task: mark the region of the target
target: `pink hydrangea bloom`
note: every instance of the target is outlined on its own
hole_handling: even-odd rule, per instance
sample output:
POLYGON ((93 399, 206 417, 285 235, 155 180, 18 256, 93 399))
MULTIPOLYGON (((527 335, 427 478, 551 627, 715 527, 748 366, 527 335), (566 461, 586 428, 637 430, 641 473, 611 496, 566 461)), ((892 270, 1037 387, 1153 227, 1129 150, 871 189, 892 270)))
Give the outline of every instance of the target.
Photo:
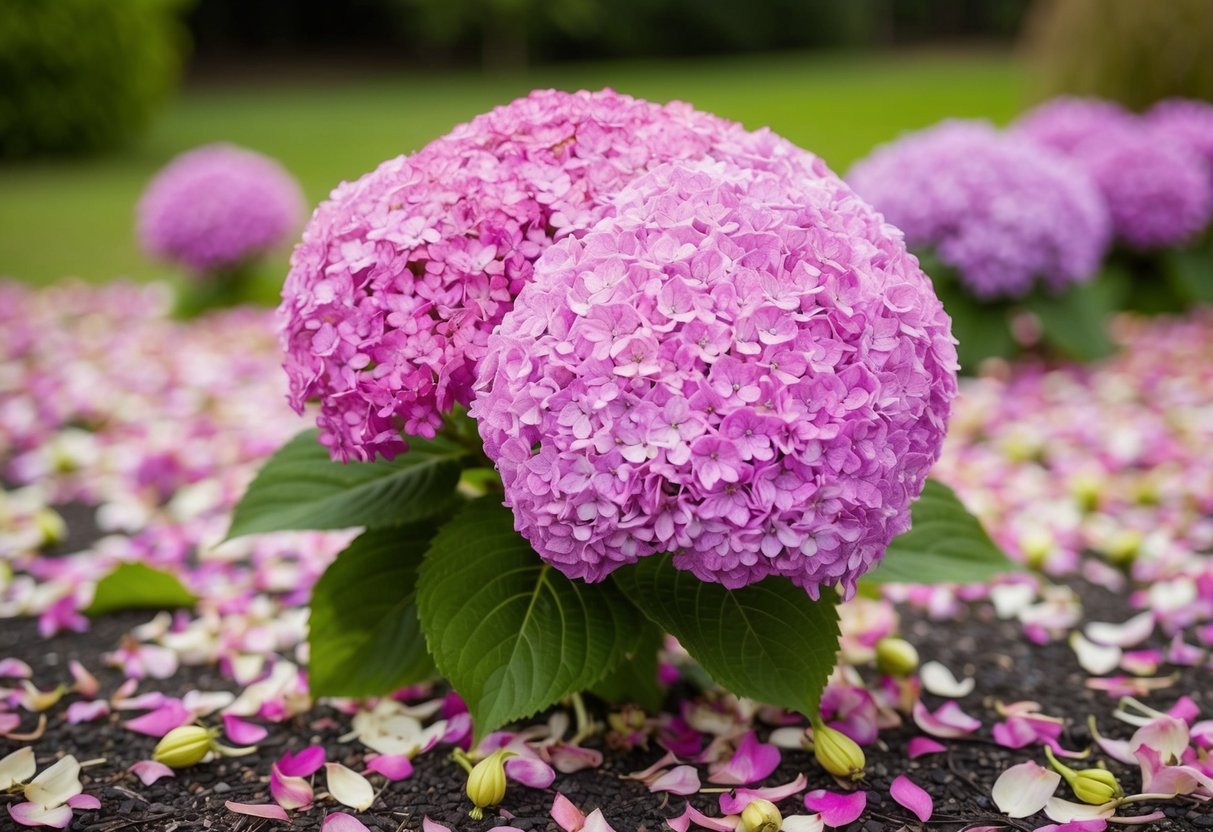
POLYGON ((1202 157, 1211 176, 1213 176, 1213 103, 1191 99, 1173 98, 1158 102, 1146 114, 1147 123, 1166 137, 1185 144, 1202 157))
POLYGON ((1012 124, 1010 130, 1038 144, 1046 146, 1065 154, 1072 153, 1082 142, 1110 131, 1133 126, 1136 120, 1134 114, 1117 103, 1102 99, 1061 96, 1049 100, 1027 112, 1012 124))
POLYGON ((153 178, 137 205, 137 233, 141 245, 150 256, 181 264, 198 274, 239 264, 285 242, 296 230, 304 214, 304 198, 296 180, 275 160, 250 150, 227 144, 214 144, 193 149, 175 158, 153 178))
POLYGON ((1053 290, 1093 277, 1110 242, 1110 223, 1100 194, 1087 174, 1073 161, 1024 139, 1003 133, 984 122, 946 121, 879 148, 852 168, 847 178, 851 185, 906 234, 910 247, 931 248, 942 262, 956 269, 960 281, 977 297, 1023 297, 1040 278, 1053 290))
POLYGON ((857 578, 880 559, 890 539, 909 526, 909 508, 938 454, 955 388, 956 354, 947 316, 899 234, 837 178, 791 182, 785 177, 721 163, 661 166, 621 193, 615 211, 582 237, 561 239, 536 263, 535 276, 489 341, 472 407, 487 452, 499 468, 518 528, 543 558, 569 576, 598 582, 619 566, 656 553, 675 552, 674 564, 704 580, 735 588, 775 575, 786 576, 815 596, 828 584, 852 595, 857 578))
POLYGON ((794 177, 818 178, 829 174, 821 161, 767 131, 748 133, 742 127, 677 103, 661 106, 607 91, 573 93, 540 91, 477 118, 411 156, 392 159, 355 182, 341 185, 317 210, 293 256, 278 316, 294 407, 319 399, 321 438, 337 459, 392 457, 406 449, 400 432, 431 436, 452 407, 469 403, 476 364, 484 355, 488 337, 531 276, 534 262, 555 238, 582 232, 601 216, 609 197, 644 171, 666 161, 720 158, 794 177))

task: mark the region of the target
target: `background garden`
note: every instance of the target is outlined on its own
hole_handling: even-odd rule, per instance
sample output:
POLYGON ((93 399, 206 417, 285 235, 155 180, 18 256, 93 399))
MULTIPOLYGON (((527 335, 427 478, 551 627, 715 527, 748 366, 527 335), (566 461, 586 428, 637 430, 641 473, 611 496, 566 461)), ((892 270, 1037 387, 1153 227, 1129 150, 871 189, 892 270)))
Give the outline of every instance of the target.
MULTIPOLYGON (((341 5, 307 2, 0 0, 0 656, 0 824, 114 831, 127 828, 528 829, 1103 829, 1120 821, 1162 831, 1213 827, 1213 724, 1207 692, 1213 660, 1213 317, 1213 2, 1042 2, 784 2, 367 0, 341 5), (294 198, 310 208, 388 159, 413 152, 481 114, 542 89, 603 90, 660 103, 676 99, 754 131, 764 127, 819 156, 906 232, 953 320, 963 375, 943 451, 909 534, 840 610, 842 646, 833 674, 829 632, 791 640, 775 679, 827 662, 809 711, 744 678, 742 654, 700 655, 702 634, 677 631, 686 648, 637 633, 616 672, 510 705, 460 686, 479 672, 475 627, 444 655, 430 632, 429 652, 463 695, 438 682, 416 621, 436 604, 398 554, 401 533, 429 541, 409 470, 469 439, 460 411, 443 423, 437 444, 338 476, 311 433, 278 456, 232 523, 233 510, 268 457, 315 421, 291 412, 277 331, 314 331, 335 312, 300 312, 305 273, 274 316, 304 216, 289 216, 294 198), (151 237, 149 182, 179 154, 221 141, 276 159, 301 188, 284 184, 288 232, 252 257, 203 266, 151 237), (1021 255, 974 235, 962 251, 919 229, 956 191, 972 201, 938 226, 964 226, 966 216, 1010 217, 1021 255), (1088 151, 1040 164, 1021 144, 1087 130, 1088 151), (990 124, 924 133, 922 159, 905 139, 881 159, 878 147, 953 118, 990 124), (1083 183, 1059 197, 1049 191, 1056 166, 1083 170, 1083 183), (1047 109, 1057 95, 1104 100, 1091 107, 1047 109), (401 510, 381 529, 367 494, 401 510), (540 707, 539 714, 484 736, 469 714, 492 727, 540 707), (383 479, 395 495, 357 490, 383 479), (314 477, 324 493, 289 485, 314 477)), ((452 468, 459 499, 494 493, 496 476, 466 459, 452 468)), ((827 624, 791 604, 758 643, 827 624)), ((473 512, 459 516, 492 547, 514 533, 473 512)), ((386 448, 344 437, 328 425, 325 442, 348 458, 386 448)), ((305 382, 296 364, 291 381, 349 394, 322 370, 305 382)), ((203 188, 176 210, 207 214, 203 188)))

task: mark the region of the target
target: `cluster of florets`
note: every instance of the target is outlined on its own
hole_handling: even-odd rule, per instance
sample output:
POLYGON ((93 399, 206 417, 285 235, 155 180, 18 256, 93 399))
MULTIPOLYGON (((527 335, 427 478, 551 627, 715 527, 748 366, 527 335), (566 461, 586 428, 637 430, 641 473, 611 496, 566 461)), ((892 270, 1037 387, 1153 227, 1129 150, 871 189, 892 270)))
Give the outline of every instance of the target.
POLYGON ((1173 98, 1158 102, 1145 114, 1146 121, 1153 130, 1169 139, 1187 145, 1205 161, 1207 171, 1213 177, 1213 103, 1191 99, 1173 98))
POLYGON ((1024 296, 1040 278, 1053 291, 1094 276, 1110 240, 1109 219, 1099 193, 1084 171, 1066 158, 981 122, 947 121, 879 148, 854 166, 847 177, 854 189, 904 232, 911 248, 932 249, 941 262, 953 268, 966 289, 982 298, 1024 296))
POLYGON ((568 576, 597 582, 618 567, 655 553, 673 552, 676 567, 734 589, 772 575, 786 576, 815 596, 827 585, 852 595, 857 578, 881 557, 890 539, 909 527, 909 508, 939 452, 956 383, 956 353, 947 315, 899 234, 837 178, 795 181, 723 163, 661 166, 621 193, 613 213, 582 237, 563 239, 544 253, 528 283, 492 338, 480 368, 472 410, 487 452, 497 465, 519 530, 543 558, 568 576))
POLYGON ((742 127, 677 103, 661 106, 607 91, 597 93, 542 91, 474 119, 410 157, 394 158, 355 182, 341 185, 317 210, 293 256, 278 315, 294 407, 319 399, 321 439, 339 459, 389 458, 407 449, 401 433, 432 436, 447 411, 470 402, 476 364, 484 356, 488 338, 532 275, 534 262, 554 239, 583 232, 601 216, 611 196, 646 170, 673 160, 726 159, 793 178, 811 179, 831 175, 819 159, 766 131, 747 133, 742 127))
POLYGON ((1036 143, 1068 155, 1074 152, 1078 146, 1092 137, 1135 126, 1137 117, 1118 103, 1102 99, 1061 96, 1046 101, 1024 114, 1011 125, 1010 130, 1036 143))
POLYGON ((137 231, 140 244, 150 256, 182 265, 198 276, 244 263, 285 242, 295 232, 304 215, 304 197, 296 180, 277 161, 253 151, 227 144, 214 144, 196 148, 175 158, 152 179, 137 206, 137 231))

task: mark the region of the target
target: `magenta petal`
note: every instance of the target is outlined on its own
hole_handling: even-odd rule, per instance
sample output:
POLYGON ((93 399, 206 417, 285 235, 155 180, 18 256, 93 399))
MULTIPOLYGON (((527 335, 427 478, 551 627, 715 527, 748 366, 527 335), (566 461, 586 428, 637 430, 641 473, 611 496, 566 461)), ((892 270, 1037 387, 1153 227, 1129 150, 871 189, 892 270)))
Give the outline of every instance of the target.
POLYGON ((124 723, 128 729, 150 736, 160 738, 174 728, 187 724, 193 720, 193 716, 178 699, 170 699, 155 710, 124 723))
POLYGON ((277 762, 278 769, 283 774, 288 776, 307 777, 317 772, 326 763, 326 754, 324 748, 318 745, 313 745, 297 753, 285 752, 277 762))
POLYGON ((66 805, 75 810, 90 811, 99 809, 101 806, 101 801, 95 796, 82 793, 70 796, 66 801, 66 805))
POLYGON ((289 810, 300 810, 311 806, 314 796, 312 785, 304 778, 295 776, 283 775, 277 765, 272 765, 269 786, 271 797, 283 808, 289 810))
POLYGON ((758 789, 738 788, 729 793, 721 794, 719 800, 720 810, 726 814, 740 814, 748 803, 757 799, 762 799, 777 803, 800 792, 807 787, 807 779, 804 774, 800 774, 792 781, 781 786, 758 789))
POLYGON ((27 663, 19 659, 13 658, 0 659, 0 677, 5 678, 10 678, 27 679, 32 678, 32 669, 27 663))
POLYGON ((915 814, 924 823, 933 815, 933 801, 930 795, 905 775, 899 775, 892 783, 890 787, 890 793, 895 801, 915 814))
POLYGON ((21 719, 19 714, 6 712, 0 712, 0 734, 7 734, 14 731, 19 727, 21 719))
POLYGON ((70 704, 66 712, 66 717, 69 724, 78 724, 84 722, 91 722, 108 714, 110 710, 109 702, 102 700, 92 700, 90 701, 77 701, 70 704))
POLYGON ((530 788, 545 789, 553 783, 555 778, 555 771, 551 766, 538 759, 523 757, 514 757, 506 761, 504 765, 505 772, 508 778, 530 788))
POLYGON ((470 736, 472 725, 471 714, 465 711, 451 716, 447 721, 447 727, 440 741, 447 744, 459 744, 470 736))
POLYGON ((1012 749, 1019 749, 1027 746, 1035 742, 1037 738, 1036 732, 1027 720, 1017 717, 1011 717, 1007 721, 996 723, 993 727, 992 731, 995 742, 1004 747, 1012 749))
POLYGON ((821 789, 808 792, 803 801, 808 810, 820 813, 823 823, 830 827, 844 826, 858 819, 866 807, 867 796, 865 791, 842 793, 821 789))
POLYGON ((321 827, 321 832, 369 832, 368 827, 351 815, 343 812, 334 812, 326 816, 321 827))
POLYGON ((776 746, 759 742, 756 733, 752 731, 746 734, 730 761, 723 766, 715 767, 707 780, 712 783, 723 785, 747 785, 760 781, 768 776, 778 767, 781 757, 781 751, 776 746))
POLYGON ((410 777, 413 772, 413 766, 410 759, 403 755, 378 755, 367 762, 367 771, 379 774, 392 781, 399 781, 410 777))
POLYGON ((175 777, 173 770, 166 765, 152 760, 142 760, 131 765, 129 770, 137 776, 144 785, 150 785, 165 777, 175 777))
POLYGON ((62 805, 49 810, 29 801, 8 806, 8 811, 13 820, 24 827, 47 826, 60 829, 65 829, 70 825, 72 818, 72 808, 66 805, 62 805))
POLYGON ((226 714, 222 718, 226 735, 232 742, 242 746, 254 745, 264 740, 269 733, 264 727, 248 722, 230 714, 226 714))
POLYGON ((271 820, 288 821, 288 816, 284 808, 276 804, 249 804, 226 801, 224 806, 231 812, 271 820))
POLYGON ((928 737, 923 737, 919 736, 911 739, 907 746, 907 752, 909 759, 913 760, 928 754, 939 753, 946 751, 947 747, 941 743, 928 737))

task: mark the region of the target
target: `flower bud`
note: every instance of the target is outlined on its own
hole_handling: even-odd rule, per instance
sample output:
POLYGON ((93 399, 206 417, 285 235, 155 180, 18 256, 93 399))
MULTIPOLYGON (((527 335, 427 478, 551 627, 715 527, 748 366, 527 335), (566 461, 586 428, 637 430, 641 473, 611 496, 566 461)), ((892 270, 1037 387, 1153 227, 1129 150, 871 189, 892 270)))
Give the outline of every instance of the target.
POLYGON ((783 820, 778 808, 770 801, 763 799, 755 799, 746 805, 741 814, 739 823, 735 832, 779 832, 782 826, 783 820))
POLYGON ((43 546, 54 546, 67 538, 67 526, 61 515, 53 509, 44 507, 38 510, 34 518, 41 537, 43 546))
POLYGON ((876 654, 876 662, 878 670, 885 675, 901 678, 908 676, 917 669, 919 662, 919 656, 915 647, 906 640, 896 637, 885 637, 878 641, 875 648, 876 654))
POLYGON ((1124 796, 1124 791, 1112 773, 1104 769, 1096 768, 1077 770, 1068 767, 1058 761, 1049 746, 1045 746, 1045 751, 1050 763, 1066 781, 1078 799, 1086 804, 1099 805, 1118 800, 1124 796))
POLYGON ((212 749, 216 734, 205 727, 194 725, 187 725, 172 729, 158 742, 153 751, 153 760, 173 768, 186 768, 200 763, 212 749))
POLYGON ((827 772, 841 779, 856 781, 864 778, 865 755, 857 743, 841 732, 818 721, 813 726, 814 753, 818 761, 827 772))
POLYGON ((483 816, 483 809, 498 805, 504 798, 506 790, 506 779, 504 763, 507 758, 515 756, 514 752, 503 749, 498 749, 476 764, 469 774, 466 789, 467 795, 474 805, 469 814, 474 820, 481 820, 483 816))

